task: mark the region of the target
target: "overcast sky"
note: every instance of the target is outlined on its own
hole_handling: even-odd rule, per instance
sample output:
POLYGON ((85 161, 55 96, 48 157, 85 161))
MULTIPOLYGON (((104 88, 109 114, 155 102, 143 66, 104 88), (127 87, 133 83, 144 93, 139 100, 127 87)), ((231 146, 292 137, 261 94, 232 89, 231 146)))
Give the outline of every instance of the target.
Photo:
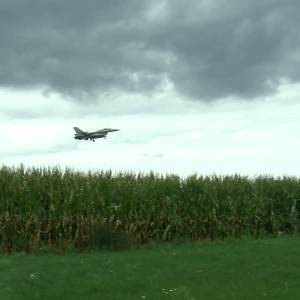
POLYGON ((149 171, 186 175, 194 173, 205 174, 229 174, 238 173, 252 176, 260 174, 287 175, 299 175, 300 125, 300 17, 300 2, 295 0, 146 0, 43 0, 0 0, 0 163, 8 165, 44 166, 53 165, 67 166, 82 170, 149 171), (120 128, 119 132, 110 133, 106 140, 100 139, 95 142, 73 140, 73 125, 88 131, 105 127, 120 128))

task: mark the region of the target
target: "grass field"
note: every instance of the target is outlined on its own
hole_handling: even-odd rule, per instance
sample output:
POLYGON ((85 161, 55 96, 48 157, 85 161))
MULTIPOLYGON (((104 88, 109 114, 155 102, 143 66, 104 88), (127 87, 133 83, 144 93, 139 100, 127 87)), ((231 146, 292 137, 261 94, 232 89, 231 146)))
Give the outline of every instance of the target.
POLYGON ((143 248, 118 252, 110 252, 70 253, 65 255, 45 254, 34 255, 18 254, 0 256, 0 299, 10 300, 19 299, 73 299, 125 299, 184 299, 188 300, 197 299, 300 299, 300 237, 282 237, 276 239, 221 241, 215 242, 151 245, 143 248))

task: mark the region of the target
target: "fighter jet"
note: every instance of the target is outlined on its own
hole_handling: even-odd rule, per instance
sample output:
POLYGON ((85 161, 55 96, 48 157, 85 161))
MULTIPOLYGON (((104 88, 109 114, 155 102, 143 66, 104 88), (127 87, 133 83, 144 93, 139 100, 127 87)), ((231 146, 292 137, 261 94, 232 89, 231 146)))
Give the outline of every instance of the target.
POLYGON ((107 134, 107 133, 117 131, 119 131, 119 129, 104 128, 100 130, 92 132, 87 132, 83 131, 77 127, 73 127, 75 131, 74 139, 83 140, 90 140, 94 142, 95 142, 95 139, 100 138, 106 138, 107 134))

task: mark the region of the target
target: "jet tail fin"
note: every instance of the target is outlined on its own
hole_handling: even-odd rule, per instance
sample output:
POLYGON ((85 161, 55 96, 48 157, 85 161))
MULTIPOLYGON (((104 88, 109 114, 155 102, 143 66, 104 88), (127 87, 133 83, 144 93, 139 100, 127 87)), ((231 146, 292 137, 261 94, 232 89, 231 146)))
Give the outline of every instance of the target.
POLYGON ((80 129, 77 127, 73 127, 73 128, 77 134, 84 134, 84 132, 80 129))

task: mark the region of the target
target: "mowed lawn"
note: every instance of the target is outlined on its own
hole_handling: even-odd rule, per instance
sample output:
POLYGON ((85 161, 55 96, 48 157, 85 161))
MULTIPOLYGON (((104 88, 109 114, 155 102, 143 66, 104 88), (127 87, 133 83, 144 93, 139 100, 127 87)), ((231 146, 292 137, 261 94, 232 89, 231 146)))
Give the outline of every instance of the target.
POLYGON ((206 242, 202 243, 169 244, 148 246, 144 248, 117 252, 70 253, 65 255, 45 254, 34 255, 18 254, 0 256, 0 299, 115 299, 139 299, 231 299, 300 299, 300 237, 282 237, 275 239, 206 242))

